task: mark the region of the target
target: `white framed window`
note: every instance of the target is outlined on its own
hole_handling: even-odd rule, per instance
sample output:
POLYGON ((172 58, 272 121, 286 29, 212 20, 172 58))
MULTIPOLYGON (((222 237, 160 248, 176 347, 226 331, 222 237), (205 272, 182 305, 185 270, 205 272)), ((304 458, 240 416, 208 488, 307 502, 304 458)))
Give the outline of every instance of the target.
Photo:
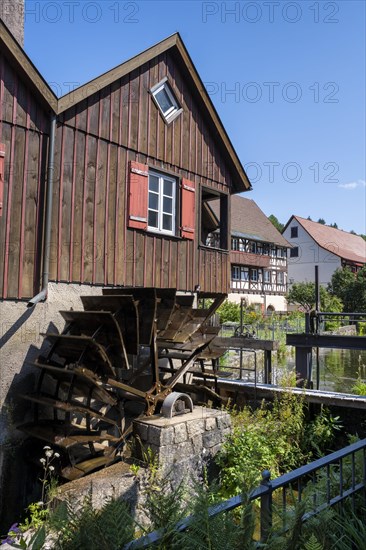
POLYGON ((237 251, 239 251, 239 239, 235 237, 232 237, 232 250, 237 251))
POLYGON ((148 230, 168 234, 175 235, 176 191, 177 183, 175 179, 169 176, 153 171, 149 171, 148 196, 148 230))
POLYGON ((240 279, 240 270, 239 266, 232 266, 232 280, 237 281, 241 280, 240 279))
POLYGON ((264 273, 264 283, 271 283, 271 271, 267 270, 265 270, 264 273))
POLYGON ((284 273, 279 271, 277 274, 277 284, 283 285, 284 283, 284 273))
POLYGON ((257 282, 258 280, 258 270, 256 269, 251 269, 250 272, 250 280, 254 282, 257 282))
POLYGON ((168 123, 172 122, 183 110, 178 102, 172 89, 167 79, 167 77, 150 89, 151 93, 154 100, 165 120, 168 123))

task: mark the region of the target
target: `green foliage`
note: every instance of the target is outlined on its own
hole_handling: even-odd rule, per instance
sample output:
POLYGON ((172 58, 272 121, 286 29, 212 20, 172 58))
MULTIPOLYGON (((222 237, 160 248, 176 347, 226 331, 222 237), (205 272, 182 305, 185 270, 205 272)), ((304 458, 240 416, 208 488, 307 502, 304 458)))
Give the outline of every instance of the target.
POLYGON ((84 500, 80 510, 75 510, 69 506, 63 505, 62 510, 58 512, 57 524, 58 528, 54 547, 60 550, 111 550, 120 548, 134 538, 135 523, 125 502, 121 500, 109 499, 101 510, 95 510, 92 505, 91 493, 84 500))
POLYGON ((268 218, 277 230, 281 233, 284 228, 284 224, 281 223, 277 218, 277 217, 272 214, 268 217, 268 218))
POLYGON ((215 485, 210 487, 205 483, 200 485, 196 485, 193 499, 192 514, 190 523, 188 529, 177 536, 174 541, 167 545, 159 547, 169 550, 174 548, 188 550, 254 550, 256 545, 253 539, 253 535, 255 526, 255 519, 253 509, 253 505, 245 501, 237 513, 219 513, 213 517, 209 514, 209 510, 214 504, 218 503, 218 491, 215 485))
POLYGON ((344 303, 344 311, 349 312, 361 312, 366 311, 366 265, 355 275, 348 268, 338 269, 333 274, 330 284, 328 285, 328 289, 331 294, 338 297, 344 303))
POLYGON ((366 395, 366 380, 361 379, 361 367, 359 367, 357 371, 357 379, 355 383, 352 387, 351 390, 353 394, 364 396, 366 395))
POLYGON ((315 457, 321 456, 330 446, 336 433, 340 428, 339 417, 333 417, 324 407, 313 421, 306 422, 306 417, 308 410, 303 398, 294 395, 286 391, 282 396, 274 401, 272 408, 263 403, 261 407, 254 411, 248 408, 234 414, 232 418, 233 424, 233 433, 226 442, 217 458, 218 463, 221 469, 221 493, 227 497, 239 494, 243 491, 249 491, 260 482, 261 472, 265 469, 270 470, 273 477, 297 467, 315 457))
POLYGON ((341 429, 342 425, 338 416, 334 417, 331 414, 328 409, 322 406, 319 414, 310 422, 306 426, 304 433, 304 438, 302 444, 303 448, 308 449, 312 458, 316 457, 318 458, 324 455, 324 453, 328 450, 334 439, 335 433, 341 429))
POLYGON ((310 536, 309 540, 305 543, 304 549, 307 550, 323 550, 323 546, 319 543, 313 532, 310 536))
POLYGON ((240 322, 240 304, 238 303, 232 302, 228 300, 224 300, 226 301, 218 308, 217 312, 220 318, 220 323, 223 324, 227 322, 240 322))
POLYGON ((276 400, 272 410, 262 404, 261 408, 254 411, 245 408, 233 416, 233 434, 229 437, 217 459, 218 463, 221 468, 222 493, 226 496, 231 496, 251 489, 260 482, 262 470, 269 469, 274 477, 285 469, 290 469, 298 464, 304 457, 300 444, 304 430, 304 414, 302 401, 288 392, 280 399, 276 400))
POLYGON ((49 515, 49 509, 44 507, 44 502, 35 502, 37 503, 32 503, 28 506, 26 510, 27 514, 25 521, 19 527, 24 531, 29 530, 27 529, 33 528, 37 529, 42 526, 47 519, 49 515))
MULTIPOLYGON (((288 303, 299 304, 304 310, 308 312, 315 308, 315 284, 310 282, 305 283, 301 282, 299 283, 294 283, 288 293, 287 298, 288 303)), ((322 311, 335 312, 342 312, 342 302, 338 297, 329 293, 324 287, 320 286, 320 308, 322 311)))

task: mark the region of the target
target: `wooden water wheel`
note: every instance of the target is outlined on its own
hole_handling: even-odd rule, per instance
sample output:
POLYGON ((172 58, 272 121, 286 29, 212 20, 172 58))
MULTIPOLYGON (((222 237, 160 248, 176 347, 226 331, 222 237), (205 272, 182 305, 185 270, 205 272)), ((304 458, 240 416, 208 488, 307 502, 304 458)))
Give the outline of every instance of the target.
POLYGON ((20 427, 26 433, 58 448, 62 457, 61 475, 67 479, 76 479, 114 461, 123 448, 127 436, 132 432, 132 420, 143 415, 149 416, 158 411, 163 401, 192 366, 195 361, 219 353, 210 346, 219 329, 210 325, 209 320, 226 296, 216 295, 209 309, 197 309, 193 307, 194 295, 178 295, 175 289, 137 288, 104 289, 102 295, 81 297, 84 311, 60 311, 66 326, 61 334, 50 333, 44 334, 50 350, 39 357, 33 365, 41 371, 34 393, 21 396, 32 403, 35 420, 20 427), (180 367, 173 367, 172 359, 180 359, 180 367), (169 368, 162 369, 161 363, 171 360, 169 368))

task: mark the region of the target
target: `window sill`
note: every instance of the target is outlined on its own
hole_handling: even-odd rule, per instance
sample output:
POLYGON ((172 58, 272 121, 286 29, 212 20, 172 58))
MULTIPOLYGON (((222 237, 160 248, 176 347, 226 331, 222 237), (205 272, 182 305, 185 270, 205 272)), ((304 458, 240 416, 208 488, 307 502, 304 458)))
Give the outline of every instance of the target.
POLYGON ((217 247, 213 247, 207 246, 201 244, 198 248, 201 249, 209 251, 218 252, 228 255, 230 251, 227 249, 222 249, 217 247))

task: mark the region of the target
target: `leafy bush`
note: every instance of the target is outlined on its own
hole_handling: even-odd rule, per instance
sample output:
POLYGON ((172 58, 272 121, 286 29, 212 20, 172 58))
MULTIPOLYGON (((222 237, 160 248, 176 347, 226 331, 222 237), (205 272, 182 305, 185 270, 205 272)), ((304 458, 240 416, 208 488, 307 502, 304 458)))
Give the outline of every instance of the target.
POLYGON ((223 495, 227 497, 239 494, 243 491, 249 491, 260 482, 261 472, 265 469, 270 470, 273 477, 297 467, 313 458, 321 455, 332 443, 335 433, 340 427, 338 416, 333 418, 325 408, 311 421, 306 422, 306 417, 308 410, 303 398, 294 395, 286 391, 281 397, 275 400, 272 408, 264 404, 259 409, 252 411, 249 407, 233 414, 233 432, 224 445, 217 459, 219 465, 221 469, 221 490, 223 495))

